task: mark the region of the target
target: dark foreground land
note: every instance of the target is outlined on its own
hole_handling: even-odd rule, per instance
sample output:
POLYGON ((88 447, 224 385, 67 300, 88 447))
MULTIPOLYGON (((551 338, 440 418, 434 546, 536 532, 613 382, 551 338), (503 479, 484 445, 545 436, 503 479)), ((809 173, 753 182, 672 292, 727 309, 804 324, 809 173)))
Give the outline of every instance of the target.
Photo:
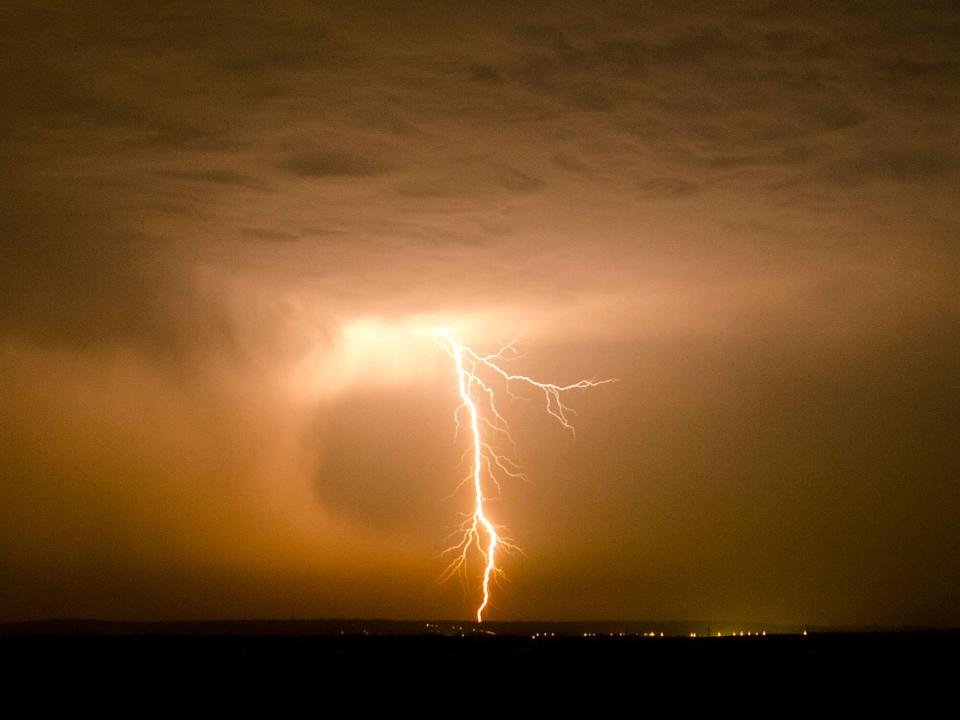
POLYGON ((0 625, 0 660, 22 672, 46 674, 54 672, 111 677, 134 674, 147 677, 174 673, 195 678, 273 674, 292 678, 405 673, 426 677, 487 669, 498 677, 582 673, 597 674, 611 681, 646 679, 646 690, 657 691, 650 679, 732 678, 741 689, 756 681, 773 679, 793 684, 802 693, 806 684, 825 678, 869 677, 878 692, 913 678, 931 689, 953 687, 960 669, 960 631, 780 632, 705 637, 676 634, 678 625, 660 624, 675 631, 653 630, 654 636, 644 636, 641 625, 519 624, 393 623, 373 621, 257 621, 206 623, 124 623, 68 622, 0 625))

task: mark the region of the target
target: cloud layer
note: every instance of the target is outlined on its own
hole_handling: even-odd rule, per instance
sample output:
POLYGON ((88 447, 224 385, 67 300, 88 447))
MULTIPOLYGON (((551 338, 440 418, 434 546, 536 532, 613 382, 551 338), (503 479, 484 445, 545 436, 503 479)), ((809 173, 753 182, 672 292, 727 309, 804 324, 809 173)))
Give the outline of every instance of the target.
POLYGON ((498 617, 739 617, 795 622, 957 623, 957 413, 960 132, 960 15, 953 4, 683 3, 380 4, 375 12, 343 3, 286 2, 277 7, 176 3, 133 9, 126 3, 29 3, 5 7, 0 58, 0 356, 3 398, 1 548, 6 558, 1 605, 9 616, 351 615, 456 616, 469 607, 458 587, 434 587, 443 540, 455 521, 458 447, 451 443, 449 369, 418 332, 432 323, 450 324, 484 342, 527 331, 525 369, 563 380, 598 374, 621 377, 617 390, 578 398, 580 440, 573 446, 522 401, 512 411, 531 484, 506 490, 499 513, 529 554, 507 567, 513 582, 494 611, 498 617), (263 593, 266 578, 285 591, 263 593))

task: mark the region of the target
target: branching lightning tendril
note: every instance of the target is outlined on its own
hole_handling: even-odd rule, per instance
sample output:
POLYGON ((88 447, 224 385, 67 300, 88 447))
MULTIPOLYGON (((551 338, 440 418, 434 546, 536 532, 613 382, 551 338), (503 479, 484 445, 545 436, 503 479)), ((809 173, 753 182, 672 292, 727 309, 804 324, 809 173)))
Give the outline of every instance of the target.
POLYGON ((498 363, 518 356, 516 346, 519 336, 489 355, 478 353, 445 330, 437 330, 432 338, 455 362, 460 403, 455 412, 457 432, 462 428, 462 416, 466 412, 471 438, 471 472, 460 485, 469 482, 472 486, 474 498, 473 511, 460 528, 459 541, 443 552, 454 557, 441 577, 446 578, 465 570, 471 550, 475 548, 483 560, 482 599, 476 610, 476 621, 481 623, 491 598, 491 582, 502 572, 497 565, 497 549, 517 549, 494 523, 488 514, 487 505, 490 496, 485 493, 484 486, 492 486, 499 491, 501 477, 524 478, 515 461, 495 450, 493 443, 485 439, 489 433, 501 436, 511 443, 508 424, 497 408, 494 382, 499 382, 506 394, 512 398, 511 383, 522 383, 543 391, 546 411, 575 436, 575 429, 568 418, 574 411, 563 403, 561 395, 569 390, 591 388, 617 380, 583 380, 567 385, 543 383, 524 375, 515 375, 504 370, 498 363))

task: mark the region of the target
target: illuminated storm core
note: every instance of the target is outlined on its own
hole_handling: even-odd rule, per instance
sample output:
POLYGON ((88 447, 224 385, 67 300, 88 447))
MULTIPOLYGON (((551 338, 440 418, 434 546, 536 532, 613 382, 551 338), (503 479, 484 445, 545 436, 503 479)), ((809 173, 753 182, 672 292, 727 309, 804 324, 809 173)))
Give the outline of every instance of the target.
POLYGON ((487 434, 501 434, 509 441, 508 424, 497 409, 495 388, 483 376, 498 383, 509 397, 513 397, 510 387, 512 383, 520 382, 541 390, 544 394, 546 411, 574 435, 574 428, 568 419, 571 409, 562 403, 562 393, 570 390, 587 388, 617 381, 613 379, 595 381, 583 380, 563 386, 537 381, 527 376, 511 374, 500 367, 499 362, 507 361, 516 356, 516 338, 487 356, 477 353, 445 330, 438 330, 433 335, 434 341, 453 358, 456 368, 460 404, 454 413, 458 433, 463 425, 462 415, 466 412, 472 442, 471 453, 471 471, 461 484, 468 482, 473 485, 474 507, 460 528, 459 541, 443 553, 455 555, 442 577, 446 579, 458 571, 465 571, 470 550, 474 547, 483 559, 482 599, 476 610, 476 622, 481 622, 490 601, 492 577, 501 572, 496 563, 497 548, 515 548, 490 518, 486 505, 489 495, 484 492, 485 480, 499 491, 500 476, 515 478, 523 477, 517 465, 508 457, 497 453, 487 434))

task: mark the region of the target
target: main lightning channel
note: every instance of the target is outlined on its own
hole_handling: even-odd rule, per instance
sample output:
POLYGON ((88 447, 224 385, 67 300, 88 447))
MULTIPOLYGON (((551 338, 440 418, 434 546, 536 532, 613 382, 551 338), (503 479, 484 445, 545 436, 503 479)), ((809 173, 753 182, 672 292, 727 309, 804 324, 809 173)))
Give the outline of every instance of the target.
POLYGON ((472 462, 470 475, 464 479, 472 485, 474 498, 473 511, 460 528, 460 540, 443 553, 455 555, 441 578, 449 577, 458 571, 465 571, 471 548, 476 548, 483 560, 482 599, 476 610, 476 620, 480 624, 491 599, 491 583, 501 571, 496 564, 497 548, 511 549, 516 547, 500 532, 487 513, 488 496, 484 492, 484 477, 499 490, 500 482, 499 474, 514 478, 524 477, 510 457, 497 453, 491 441, 484 440, 483 430, 502 435, 511 442, 506 421, 497 408, 494 388, 482 376, 483 371, 501 378, 507 396, 513 397, 510 387, 511 382, 519 382, 537 388, 544 393, 546 412, 574 435, 575 431, 569 420, 572 410, 562 402, 561 394, 569 390, 589 388, 618 381, 613 379, 595 381, 583 380, 567 385, 542 383, 524 375, 510 374, 496 363, 517 356, 516 338, 493 353, 484 355, 477 353, 446 330, 436 330, 432 338, 455 362, 460 403, 454 414, 457 431, 461 429, 461 415, 466 410, 472 445, 472 462))

